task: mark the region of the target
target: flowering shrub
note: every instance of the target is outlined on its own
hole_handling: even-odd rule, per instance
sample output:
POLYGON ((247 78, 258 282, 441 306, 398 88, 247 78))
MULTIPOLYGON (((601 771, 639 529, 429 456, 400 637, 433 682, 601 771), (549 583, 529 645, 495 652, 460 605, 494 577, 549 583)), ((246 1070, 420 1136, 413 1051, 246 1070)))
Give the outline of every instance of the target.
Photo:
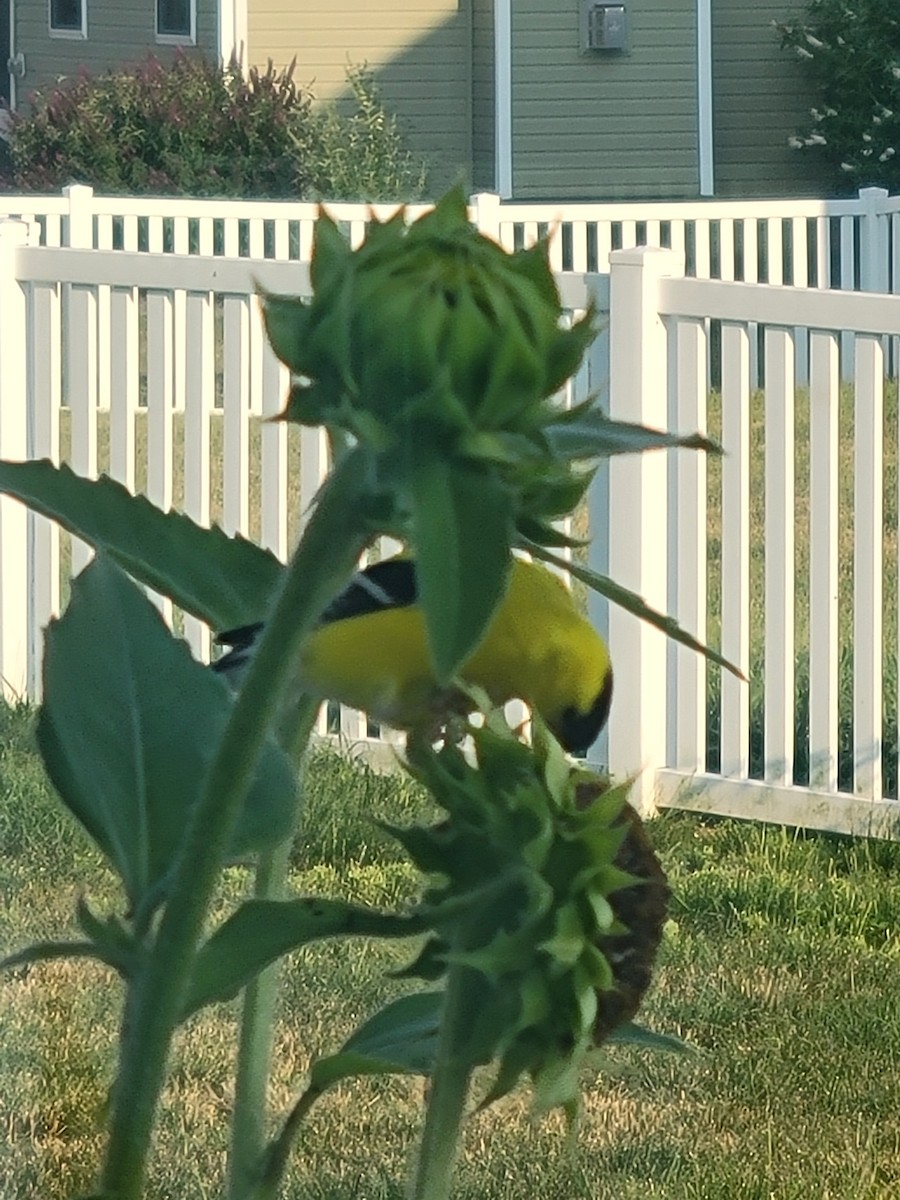
POLYGON ((783 48, 791 48, 818 93, 817 105, 810 110, 811 122, 788 141, 794 149, 816 153, 832 164, 842 191, 874 185, 900 191, 900 8, 895 0, 859 0, 851 5, 843 0, 809 0, 804 18, 777 24, 783 48))
POLYGON ((169 67, 150 57, 139 66, 94 77, 83 71, 76 79, 30 97, 30 114, 13 117, 10 148, 12 184, 26 191, 48 191, 78 181, 108 193, 154 193, 202 196, 344 198, 354 184, 343 161, 334 173, 335 147, 352 139, 359 162, 365 162, 365 183, 370 199, 410 199, 422 192, 423 171, 404 147, 395 121, 385 111, 371 76, 363 69, 351 71, 350 84, 357 110, 345 116, 330 108, 314 109, 312 92, 295 84, 292 65, 283 71, 251 69, 245 79, 236 61, 225 68, 180 52, 169 67))

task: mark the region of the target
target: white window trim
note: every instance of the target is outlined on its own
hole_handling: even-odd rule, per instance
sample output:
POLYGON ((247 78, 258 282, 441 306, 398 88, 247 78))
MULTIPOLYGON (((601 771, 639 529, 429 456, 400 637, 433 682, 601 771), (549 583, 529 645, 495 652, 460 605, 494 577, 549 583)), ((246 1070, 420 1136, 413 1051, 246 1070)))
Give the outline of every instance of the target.
POLYGON ((52 26, 52 0, 48 0, 47 8, 48 18, 48 32, 50 37, 55 39, 86 40, 88 35, 87 26, 87 0, 80 0, 81 8, 81 30, 71 29, 57 29, 52 26))
POLYGON ((162 45, 196 45, 196 29, 197 25, 196 0, 190 0, 190 31, 189 35, 171 34, 161 34, 158 29, 158 2, 154 0, 154 16, 155 38, 156 43, 162 45))

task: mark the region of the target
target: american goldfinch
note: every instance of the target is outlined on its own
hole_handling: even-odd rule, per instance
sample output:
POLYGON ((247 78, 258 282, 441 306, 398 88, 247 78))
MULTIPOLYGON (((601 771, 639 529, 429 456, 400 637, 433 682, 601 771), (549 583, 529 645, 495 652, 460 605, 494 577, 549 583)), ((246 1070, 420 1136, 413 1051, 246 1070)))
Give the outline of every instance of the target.
MULTIPOLYGON (((407 558, 392 558, 373 565, 357 574, 326 610, 301 651, 299 680, 304 691, 366 711, 373 719, 399 729, 428 729, 444 723, 450 714, 468 711, 475 705, 458 690, 439 686, 433 674, 423 613, 418 606, 415 563, 407 558)), ((562 580, 541 565, 516 558, 505 594, 480 644, 457 672, 461 683, 482 689, 497 706, 518 697, 538 712, 563 746, 572 753, 587 750, 607 720, 612 692, 612 670, 606 644, 576 607, 562 580)), ((216 641, 231 648, 212 667, 235 682, 251 654, 261 623, 221 633, 216 641)))

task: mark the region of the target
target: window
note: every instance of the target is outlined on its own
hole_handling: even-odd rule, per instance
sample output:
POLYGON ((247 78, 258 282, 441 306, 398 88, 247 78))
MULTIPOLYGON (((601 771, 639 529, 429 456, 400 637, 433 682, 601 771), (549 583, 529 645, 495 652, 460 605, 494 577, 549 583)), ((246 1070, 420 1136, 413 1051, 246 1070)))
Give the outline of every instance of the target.
POLYGON ((194 43, 196 31, 196 0, 156 0, 156 36, 158 42, 194 43))
POLYGON ((49 0, 49 27, 52 35, 75 37, 87 37, 85 8, 86 0, 49 0))

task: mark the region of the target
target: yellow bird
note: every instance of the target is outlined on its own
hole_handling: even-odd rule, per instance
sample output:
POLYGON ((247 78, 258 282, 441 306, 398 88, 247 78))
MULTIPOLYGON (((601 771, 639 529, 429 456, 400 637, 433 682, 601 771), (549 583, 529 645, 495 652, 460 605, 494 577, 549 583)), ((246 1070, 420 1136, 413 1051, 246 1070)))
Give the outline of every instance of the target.
MULTIPOLYGON (((442 687, 435 680, 423 613, 418 605, 415 562, 404 557, 385 560, 360 571, 328 607, 300 653, 299 683, 306 692, 363 710, 377 721, 399 729, 427 731, 444 722, 451 713, 470 711, 473 702, 457 689, 442 687)), ((518 697, 538 712, 567 751, 581 752, 591 745, 607 720, 612 694, 612 669, 606 644, 574 604, 572 596, 560 579, 542 565, 515 558, 507 589, 480 643, 458 671, 460 682, 482 689, 497 706, 518 697)), ((231 648, 212 667, 235 682, 249 657, 262 626, 258 623, 220 634, 216 642, 231 648)))

